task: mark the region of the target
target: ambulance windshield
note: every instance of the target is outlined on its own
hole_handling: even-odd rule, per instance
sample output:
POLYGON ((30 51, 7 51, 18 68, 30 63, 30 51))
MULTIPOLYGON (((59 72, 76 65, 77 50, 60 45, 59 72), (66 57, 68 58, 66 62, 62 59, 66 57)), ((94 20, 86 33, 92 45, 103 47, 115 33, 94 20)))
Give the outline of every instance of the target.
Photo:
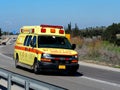
POLYGON ((38 47, 41 48, 59 48, 68 49, 72 49, 72 47, 70 43, 67 38, 63 37, 51 36, 38 36, 38 47))

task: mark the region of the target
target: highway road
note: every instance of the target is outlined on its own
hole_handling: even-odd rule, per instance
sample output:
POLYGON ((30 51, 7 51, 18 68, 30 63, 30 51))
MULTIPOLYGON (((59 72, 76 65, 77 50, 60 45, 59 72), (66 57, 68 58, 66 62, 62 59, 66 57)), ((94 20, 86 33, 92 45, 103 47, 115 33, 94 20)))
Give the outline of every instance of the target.
POLYGON ((72 90, 120 90, 120 70, 116 71, 101 68, 93 67, 85 65, 80 64, 80 67, 78 71, 75 75, 71 76, 59 73, 54 73, 50 72, 42 73, 37 75, 35 74, 30 70, 22 67, 18 69, 15 68, 14 62, 12 58, 13 54, 13 45, 8 45, 4 46, 0 46, 0 67, 16 73, 32 78, 38 80, 50 83, 67 89, 72 90))

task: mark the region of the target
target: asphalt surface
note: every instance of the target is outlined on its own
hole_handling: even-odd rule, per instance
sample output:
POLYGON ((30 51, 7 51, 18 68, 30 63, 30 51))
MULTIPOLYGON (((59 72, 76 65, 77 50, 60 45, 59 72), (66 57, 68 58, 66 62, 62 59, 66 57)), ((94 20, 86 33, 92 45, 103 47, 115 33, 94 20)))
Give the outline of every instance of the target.
POLYGON ((0 67, 16 73, 32 78, 38 80, 50 83, 58 86, 63 87, 70 90, 120 90, 120 72, 117 72, 109 70, 103 69, 92 67, 87 66, 83 65, 80 65, 80 67, 78 71, 75 75, 71 76, 61 73, 56 73, 50 72, 42 73, 37 75, 35 74, 30 70, 22 67, 17 69, 15 68, 13 58, 12 60, 13 54, 13 45, 8 45, 6 46, 0 46, 0 67))

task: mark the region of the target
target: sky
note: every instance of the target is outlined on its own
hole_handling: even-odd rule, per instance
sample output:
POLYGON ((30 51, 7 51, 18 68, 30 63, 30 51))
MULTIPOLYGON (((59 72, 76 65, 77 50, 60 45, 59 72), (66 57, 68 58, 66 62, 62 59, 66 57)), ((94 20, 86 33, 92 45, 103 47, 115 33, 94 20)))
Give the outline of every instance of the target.
POLYGON ((108 26, 112 24, 113 23, 120 23, 120 0, 0 0, 0 27, 2 30, 3 31, 14 31, 19 32, 19 28, 23 26, 34 25, 48 24, 53 25, 61 25, 65 27, 71 22, 73 28, 76 23, 78 25, 79 29, 82 29, 88 27, 104 26, 108 26))

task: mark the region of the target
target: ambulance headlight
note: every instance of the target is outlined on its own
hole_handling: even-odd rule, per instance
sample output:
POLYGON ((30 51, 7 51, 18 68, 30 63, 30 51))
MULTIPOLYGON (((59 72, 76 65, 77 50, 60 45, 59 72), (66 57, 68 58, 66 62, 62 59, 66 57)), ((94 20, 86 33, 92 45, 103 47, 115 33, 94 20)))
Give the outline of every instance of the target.
POLYGON ((78 55, 74 55, 73 57, 72 55, 72 61, 70 62, 74 63, 78 63, 78 55))
POLYGON ((74 59, 78 59, 78 55, 74 55, 73 57, 74 59))
POLYGON ((46 53, 42 54, 42 55, 44 58, 51 57, 51 55, 46 53))

